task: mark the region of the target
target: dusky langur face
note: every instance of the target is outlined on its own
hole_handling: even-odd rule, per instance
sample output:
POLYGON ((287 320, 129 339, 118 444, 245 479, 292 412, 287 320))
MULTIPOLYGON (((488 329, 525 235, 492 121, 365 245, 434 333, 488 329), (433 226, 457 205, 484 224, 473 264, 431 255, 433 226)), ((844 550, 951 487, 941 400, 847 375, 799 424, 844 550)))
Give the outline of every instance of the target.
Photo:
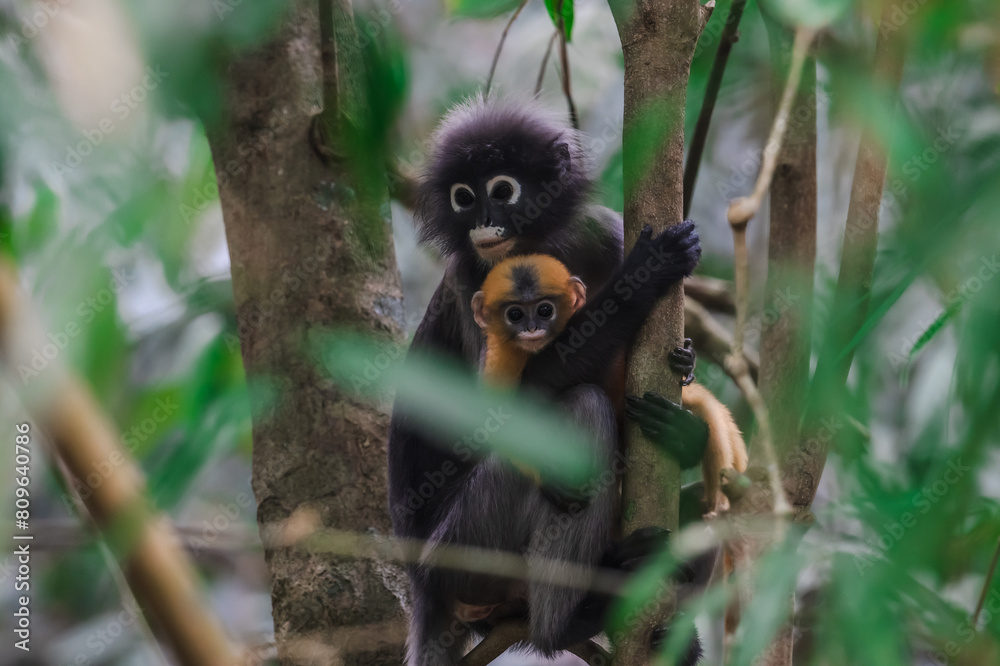
POLYGON ((537 301, 513 303, 505 306, 502 313, 504 326, 513 342, 526 351, 533 353, 539 351, 551 342, 560 332, 557 328, 560 317, 560 298, 544 298, 537 301))
POLYGON ((530 110, 506 103, 480 102, 448 116, 438 134, 436 146, 420 180, 416 213, 421 240, 437 246, 445 253, 472 254, 490 267, 506 256, 548 252, 547 242, 557 238, 563 229, 572 226, 591 187, 578 138, 572 130, 537 116, 530 110))
POLYGON ((483 331, 530 353, 537 353, 560 335, 572 315, 586 303, 586 287, 581 279, 570 275, 564 264, 548 255, 530 255, 510 259, 493 268, 487 276, 482 289, 474 294, 471 303, 474 318, 483 331))
POLYGON ((524 227, 523 223, 519 224, 518 216, 523 215, 522 195, 524 189, 518 178, 507 174, 499 174, 486 178, 453 183, 450 188, 450 203, 452 209, 468 230, 469 241, 476 252, 484 261, 492 265, 504 258, 516 246, 519 227, 524 227))

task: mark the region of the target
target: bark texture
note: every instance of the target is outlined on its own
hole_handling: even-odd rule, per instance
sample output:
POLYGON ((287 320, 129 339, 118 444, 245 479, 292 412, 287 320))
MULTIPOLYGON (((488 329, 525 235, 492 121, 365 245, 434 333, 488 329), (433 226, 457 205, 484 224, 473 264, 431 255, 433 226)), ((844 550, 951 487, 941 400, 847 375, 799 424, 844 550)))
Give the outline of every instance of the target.
MULTIPOLYGON (((347 160, 327 166, 310 147, 311 120, 321 109, 323 83, 318 5, 297 0, 290 7, 273 41, 232 61, 224 125, 209 131, 229 245, 240 342, 246 372, 253 396, 253 486, 258 504, 258 520, 271 579, 273 614, 278 652, 281 665, 332 664, 375 666, 401 663, 406 630, 400 605, 406 590, 405 576, 398 567, 371 561, 350 561, 285 546, 276 539, 296 511, 317 517, 322 526, 359 532, 391 533, 386 504, 385 446, 389 419, 385 408, 357 401, 327 380, 314 351, 320 335, 327 329, 347 327, 401 340, 402 294, 393 252, 384 182, 375 188, 363 169, 347 160)), ((340 95, 356 93, 358 87, 340 85, 340 95)), ((338 76, 361 74, 342 66, 338 76)), ((365 101, 339 99, 343 106, 365 101)))
MULTIPOLYGON (((702 23, 698 0, 628 0, 611 3, 623 48, 625 71, 625 135, 624 170, 626 175, 624 212, 626 249, 632 246, 645 223, 658 231, 682 221, 683 197, 684 106, 691 61, 702 23), (646 163, 631 146, 637 132, 651 124, 650 119, 666 129, 658 150, 646 163)), ((626 432, 628 466, 623 483, 622 532, 626 534, 649 525, 677 529, 680 484, 677 464, 658 453, 631 423, 626 432)), ((632 395, 655 390, 677 403, 680 397, 679 378, 667 371, 666 354, 682 342, 684 317, 683 290, 679 284, 658 306, 638 336, 628 362, 626 391, 632 395)), ((660 619, 672 613, 673 601, 665 594, 658 611, 640 619, 629 637, 616 637, 615 665, 631 665, 647 663, 650 632, 660 619)))
MULTIPOLYGON (((794 512, 809 508, 796 504, 791 488, 804 482, 795 466, 800 439, 800 423, 805 409, 810 367, 811 341, 811 322, 816 245, 817 191, 816 168, 816 64, 814 58, 806 58, 789 112, 769 191, 770 210, 767 278, 761 329, 759 391, 767 406, 772 440, 783 487, 794 512)), ((774 105, 778 108, 791 73, 795 31, 765 16, 772 62, 774 105)), ((792 666, 794 595, 785 600, 788 618, 766 649, 755 660, 756 666, 792 666)), ((774 543, 774 535, 764 531, 732 546, 738 570, 748 570, 774 543)), ((751 493, 733 506, 734 520, 772 514, 774 497, 751 493)), ((740 583, 740 605, 746 606, 755 593, 751 582, 743 579, 740 583)), ((751 443, 750 460, 763 461, 762 444, 755 439, 751 443)))
MULTIPOLYGON (((760 392, 769 406, 775 447, 786 485, 795 485, 794 469, 789 469, 799 442, 801 417, 804 412, 810 371, 811 323, 816 246, 817 198, 816 161, 816 62, 809 57, 804 63, 798 91, 793 101, 788 124, 770 191, 770 214, 767 276, 760 350, 760 392)), ((768 19, 767 25, 774 76, 774 100, 779 100, 789 72, 795 31, 768 19)), ((789 498, 794 508, 801 508, 789 498)))

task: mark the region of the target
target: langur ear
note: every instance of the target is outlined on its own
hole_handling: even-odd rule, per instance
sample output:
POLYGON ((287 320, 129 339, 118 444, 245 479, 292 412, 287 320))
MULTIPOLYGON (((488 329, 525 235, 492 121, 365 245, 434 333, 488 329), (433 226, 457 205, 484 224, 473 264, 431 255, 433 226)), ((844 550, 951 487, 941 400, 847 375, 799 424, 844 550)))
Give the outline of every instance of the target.
POLYGON ((485 297, 483 291, 478 291, 473 295, 471 304, 474 318, 481 329, 485 330, 488 326, 488 320, 485 311, 485 297))
POLYGON ((586 286, 580 278, 576 277, 571 277, 569 283, 569 292, 571 300, 571 307, 573 314, 586 303, 586 298, 587 290, 586 286))
POLYGON ((556 140, 551 147, 557 161, 557 168, 561 177, 571 172, 574 167, 572 160, 570 148, 568 144, 560 140, 556 140))

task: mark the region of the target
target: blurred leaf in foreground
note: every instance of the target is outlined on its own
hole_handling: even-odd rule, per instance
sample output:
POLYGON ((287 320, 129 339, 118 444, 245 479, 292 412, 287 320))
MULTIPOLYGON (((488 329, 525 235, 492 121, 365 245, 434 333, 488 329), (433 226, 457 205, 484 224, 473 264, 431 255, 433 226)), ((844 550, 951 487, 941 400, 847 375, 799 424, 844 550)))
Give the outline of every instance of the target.
POLYGON ((475 18, 493 18, 515 9, 520 4, 521 0, 446 0, 447 9, 452 16, 475 18))
POLYGON ((372 397, 387 396, 394 390, 397 407, 412 420, 415 426, 436 439, 451 443, 456 452, 471 450, 481 454, 492 451, 526 466, 540 470, 545 478, 571 484, 582 484, 593 478, 595 466, 585 453, 594 449, 589 434, 577 427, 549 403, 529 396, 491 389, 482 385, 477 377, 450 360, 425 354, 410 353, 403 363, 404 348, 397 344, 379 345, 359 335, 341 332, 324 336, 317 345, 325 367, 336 383, 361 395, 372 397))

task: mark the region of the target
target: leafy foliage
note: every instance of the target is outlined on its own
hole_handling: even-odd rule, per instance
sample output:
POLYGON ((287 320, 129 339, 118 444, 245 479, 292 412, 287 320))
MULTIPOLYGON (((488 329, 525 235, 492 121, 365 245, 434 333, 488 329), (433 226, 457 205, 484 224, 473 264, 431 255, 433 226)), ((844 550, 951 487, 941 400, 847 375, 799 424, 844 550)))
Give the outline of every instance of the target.
MULTIPOLYGON (((826 428, 814 445, 831 451, 813 525, 796 549, 776 549, 750 575, 757 591, 734 647, 734 663, 751 664, 785 618, 792 589, 798 592, 800 625, 810 630, 800 658, 813 664, 1000 664, 1000 579, 985 581, 1000 529, 997 446, 1000 441, 1000 265, 997 258, 1000 158, 998 7, 992 0, 902 4, 891 29, 908 31, 910 46, 901 96, 888 95, 869 70, 880 8, 863 3, 773 0, 749 5, 722 87, 693 211, 707 244, 703 272, 729 277, 727 201, 748 191, 772 113, 771 66, 760 10, 825 28, 819 46, 820 230, 814 329, 819 337, 839 316, 832 303, 858 131, 880 138, 890 158, 872 294, 865 322, 849 345, 856 355, 847 387, 813 385, 826 428), (970 618, 985 587, 986 608, 977 624, 970 618)), ((246 386, 218 202, 219 187, 205 131, 218 131, 226 59, 272 36, 286 5, 277 1, 161 4, 134 0, 124 3, 124 29, 136 52, 117 59, 168 74, 123 116, 102 105, 93 121, 76 120, 89 96, 69 97, 49 68, 45 33, 27 38, 23 15, 0 8, 0 255, 15 265, 47 327, 33 367, 5 368, 13 391, 30 395, 51 373, 46 348, 83 377, 122 434, 122 446, 141 462, 151 499, 200 538, 249 485, 250 403, 266 406, 282 398, 270 385, 246 386)), ((497 35, 518 0, 448 0, 449 30, 425 34, 394 13, 382 22, 360 14, 365 89, 373 112, 359 121, 356 150, 369 153, 370 183, 381 188, 385 162, 401 151, 416 169, 426 155, 423 142, 446 103, 478 90, 485 71, 470 75, 463 62, 430 63, 444 40, 466 39, 461 51, 488 61, 496 44, 479 29, 461 37, 461 19, 498 17, 487 28, 497 35)), ((491 408, 518 415, 489 442, 490 450, 571 480, 587 476, 588 464, 578 454, 581 436, 537 404, 485 391, 473 376, 428 358, 382 370, 367 388, 379 400, 392 391, 427 428, 456 442, 476 431, 491 408)), ((38 464, 33 481, 39 519, 52 528, 53 553, 38 560, 39 603, 32 610, 53 629, 54 654, 87 654, 87 628, 112 621, 122 608, 98 538, 80 529, 59 474, 38 464)), ((721 0, 697 46, 684 113, 656 105, 640 112, 627 145, 598 167, 603 201, 618 211, 649 169, 671 124, 683 120, 689 137, 730 0, 721 0)), ((317 349, 302 350, 348 386, 382 350, 368 340, 321 331, 317 349)), ((575 90, 621 62, 595 62, 588 49, 598 21, 611 18, 565 0, 561 17, 581 48, 573 50, 575 90)), ((679 557, 669 550, 630 581, 610 631, 655 599, 679 557)), ((678 657, 692 624, 717 620, 731 593, 719 588, 685 603, 663 659, 678 657)), ((267 594, 262 579, 233 579, 252 567, 234 567, 222 546, 199 561, 214 593, 267 594)), ((129 634, 108 658, 115 663, 145 663, 141 634, 129 634)), ((559 3, 548 0, 522 16, 547 37, 559 3)), ((389 242, 385 210, 377 228, 358 230, 359 253, 389 242)), ((720 368, 703 358, 698 373, 735 396, 720 368)), ((608 82, 592 84, 588 114, 603 114, 608 82)), ((533 79, 545 43, 524 46, 533 79)), ((252 507, 239 513, 232 526, 254 532, 252 507)), ((775 314, 764 303, 752 315, 759 324, 775 314)), ((408 227, 407 213, 395 207, 397 230, 408 227)), ((401 264, 427 257, 400 249, 401 264)))

